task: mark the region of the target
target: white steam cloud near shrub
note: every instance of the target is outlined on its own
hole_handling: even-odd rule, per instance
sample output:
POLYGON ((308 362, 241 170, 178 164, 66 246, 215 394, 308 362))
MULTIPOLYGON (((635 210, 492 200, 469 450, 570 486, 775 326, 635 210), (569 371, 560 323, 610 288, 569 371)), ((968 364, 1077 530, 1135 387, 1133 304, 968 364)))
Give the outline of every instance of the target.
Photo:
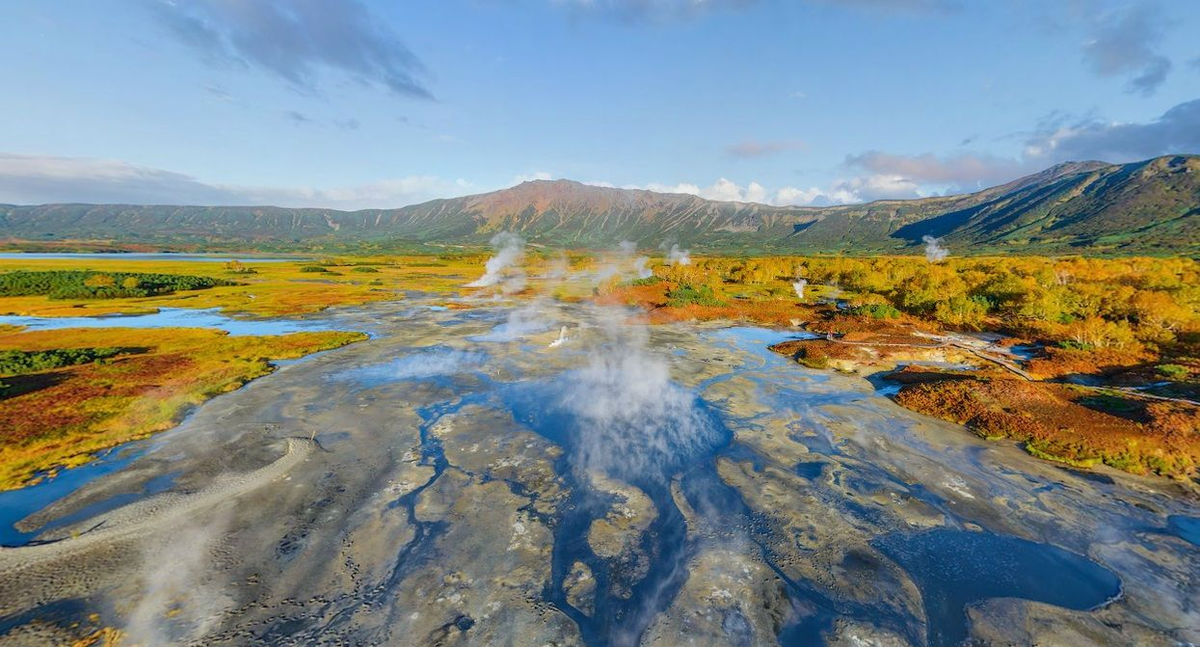
POLYGON ((680 248, 679 244, 672 244, 667 252, 666 259, 669 264, 674 265, 690 265, 691 262, 689 250, 680 248))
MULTIPOLYGON (((633 269, 638 279, 645 279, 653 276, 653 272, 649 267, 649 263, 651 259, 647 256, 638 256, 633 262, 633 269)), ((632 257, 637 251, 637 244, 631 241, 622 241, 619 245, 620 250, 623 257, 628 258, 632 257)))
POLYGON ((796 282, 792 283, 792 286, 798 299, 799 300, 803 301, 805 291, 808 281, 803 278, 798 278, 796 282))
POLYGON ((925 243, 925 255, 928 262, 933 263, 937 263, 946 259, 949 255, 949 251, 941 245, 940 239, 929 235, 924 235, 921 240, 925 243))
POLYGON ((647 266, 650 261, 650 258, 646 256, 639 256, 634 262, 634 268, 638 278, 641 279, 646 279, 653 276, 653 271, 647 266))
POLYGON ((469 283, 466 287, 490 287, 499 285, 505 293, 519 292, 525 285, 525 274, 521 264, 524 258, 525 242, 519 235, 509 232, 502 232, 495 235, 490 241, 496 253, 485 263, 485 274, 475 281, 469 283))

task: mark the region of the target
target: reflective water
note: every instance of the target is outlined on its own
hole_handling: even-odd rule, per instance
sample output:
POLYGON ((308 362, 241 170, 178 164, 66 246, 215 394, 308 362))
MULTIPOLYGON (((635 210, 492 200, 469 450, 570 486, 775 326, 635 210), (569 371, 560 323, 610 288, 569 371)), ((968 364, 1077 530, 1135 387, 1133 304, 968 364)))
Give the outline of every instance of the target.
POLYGON ((23 532, 14 527, 16 523, 56 501, 69 495, 88 483, 105 475, 119 471, 144 454, 148 445, 142 440, 106 451, 89 463, 72 469, 62 470, 55 476, 21 489, 0 492, 0 546, 16 546, 28 543, 40 530, 32 532, 23 532))
POLYGON ((259 263, 296 262, 306 260, 302 258, 263 257, 251 255, 221 255, 170 253, 131 253, 109 252, 83 253, 32 253, 0 253, 0 259, 23 260, 123 260, 127 261, 148 260, 197 262, 227 262, 235 260, 246 263, 259 263))
POLYGON ((84 317, 39 317, 6 315, 0 316, 0 325, 22 326, 32 330, 53 330, 71 328, 211 328, 225 331, 234 336, 257 335, 279 335, 288 333, 331 329, 328 322, 315 320, 259 319, 237 318, 222 315, 218 309, 161 308, 158 312, 149 314, 84 317))
POLYGON ((1121 584, 1116 575, 1091 560, 1053 546, 991 533, 942 529, 921 533, 897 534, 880 538, 875 543, 882 551, 901 565, 920 587, 929 629, 928 644, 932 647, 953 647, 968 638, 966 609, 969 604, 992 598, 1020 598, 1078 610, 1088 610, 1102 605, 1121 594, 1121 584))
MULTIPOLYGON (((553 468, 570 495, 542 519, 553 532, 549 581, 536 603, 569 617, 589 646, 633 645, 686 595, 689 580, 712 546, 732 542, 746 562, 763 566, 784 592, 776 638, 782 645, 823 645, 848 621, 892 634, 908 644, 955 645, 970 635, 966 609, 995 598, 1032 600, 1057 609, 1088 610, 1105 604, 1131 587, 1142 600, 1160 591, 1155 570, 1138 566, 1126 542, 1140 529, 1162 529, 1162 515, 1125 503, 1121 479, 1048 467, 1011 448, 989 445, 950 425, 937 426, 900 409, 863 381, 800 367, 767 347, 803 334, 754 327, 618 329, 547 313, 530 317, 497 307, 456 313, 412 306, 398 313, 342 315, 338 324, 351 327, 355 319, 379 326, 376 341, 329 355, 330 361, 295 367, 288 379, 301 384, 311 372, 320 403, 348 416, 381 400, 416 413, 420 443, 386 451, 414 449, 433 476, 386 504, 390 514, 404 515, 413 535, 396 544, 393 569, 354 606, 383 605, 431 563, 454 564, 489 556, 454 554, 454 547, 439 543, 451 522, 417 514, 417 502, 437 487, 444 473, 462 473, 447 461, 436 426, 465 409, 493 413, 510 424, 476 429, 465 443, 485 455, 490 435, 510 433, 511 420, 559 446, 553 468), (645 571, 597 555, 587 536, 591 524, 611 511, 615 495, 595 487, 588 474, 599 473, 645 494, 655 514, 636 546, 648 559, 645 571), (597 583, 593 609, 575 608, 563 586, 574 564, 587 564, 597 583), (418 318, 434 331, 408 345, 386 345, 389 336, 418 318), (570 324, 573 342, 552 352, 528 338, 570 324), (823 569, 815 573, 799 568, 811 559, 823 569), (387 352, 370 351, 377 341, 387 352), (341 352, 355 359, 337 362, 341 352)), ((712 608, 730 645, 759 640, 748 610, 777 601, 754 598, 712 608)), ((321 435, 329 460, 357 461, 388 446, 387 434, 366 444, 349 433, 321 435)), ((269 637, 281 641, 345 626, 340 612, 327 624, 274 624, 269 637)), ((0 500, 5 519, 18 519, 79 487, 68 482, 59 490, 38 491, 9 514, 0 500)), ((119 501, 111 498, 70 515, 69 522, 171 485, 173 472, 119 501)), ((1195 544, 1198 519, 1176 514, 1169 517, 1167 531, 1195 544)), ((490 621, 476 609, 446 626, 469 637, 490 621)), ((90 467, 103 475, 129 464, 113 460, 90 467)))

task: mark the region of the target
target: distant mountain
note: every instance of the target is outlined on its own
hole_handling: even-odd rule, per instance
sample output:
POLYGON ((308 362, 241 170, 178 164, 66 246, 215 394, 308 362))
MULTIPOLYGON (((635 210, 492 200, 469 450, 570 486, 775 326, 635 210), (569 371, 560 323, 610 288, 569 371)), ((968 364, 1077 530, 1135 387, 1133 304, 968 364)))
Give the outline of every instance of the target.
POLYGON ((409 244, 482 244, 498 231, 517 231, 534 244, 584 248, 608 247, 627 239, 652 248, 666 240, 717 252, 892 252, 915 248, 926 234, 944 238, 950 248, 978 252, 1009 250, 1033 253, 1091 252, 1200 254, 1200 156, 1176 155, 1131 164, 1064 163, 1007 184, 964 195, 827 207, 780 207, 751 203, 709 201, 695 196, 593 186, 565 180, 529 182, 491 193, 433 201, 397 209, 353 211, 267 207, 207 207, 62 204, 33 206, 0 206, 0 237, 15 241, 96 240, 177 248, 253 246, 266 249, 311 249, 368 244, 382 249, 409 244))

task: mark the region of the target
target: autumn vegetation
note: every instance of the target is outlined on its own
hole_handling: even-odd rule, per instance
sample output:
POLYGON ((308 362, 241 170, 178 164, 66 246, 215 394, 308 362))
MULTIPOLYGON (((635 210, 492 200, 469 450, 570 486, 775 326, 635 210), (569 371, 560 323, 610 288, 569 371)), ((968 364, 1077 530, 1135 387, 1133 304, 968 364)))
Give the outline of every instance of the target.
POLYGON ((333 258, 276 262, 200 262, 177 260, 0 259, 0 314, 35 316, 87 316, 152 313, 161 308, 219 308, 227 314, 262 316, 287 316, 317 312, 330 307, 362 305, 373 302, 402 299, 408 290, 450 295, 480 272, 487 255, 478 253, 467 255, 333 258))
POLYGON ((1185 258, 1061 258, 1008 256, 957 258, 935 263, 916 257, 822 257, 702 258, 688 265, 656 266, 654 278, 631 281, 610 280, 596 292, 601 301, 642 305, 652 322, 716 319, 736 319, 769 324, 799 326, 822 337, 779 344, 774 349, 812 368, 873 367, 880 371, 928 362, 969 362, 975 370, 922 369, 913 365, 889 376, 903 385, 895 401, 908 408, 967 426, 983 437, 1014 439, 1036 456, 1082 466, 1103 463, 1129 472, 1177 476, 1194 475, 1200 462, 1200 311, 1200 262, 1185 258), (988 331, 1000 358, 1020 371, 1008 370, 966 347, 946 341, 956 334, 965 339, 988 331), (1003 352, 1014 346, 1024 347, 1027 358, 1003 352), (804 297, 799 298, 793 285, 802 279, 804 297))
POLYGON ((173 427, 191 407, 272 371, 272 360, 295 358, 365 339, 365 334, 350 332, 308 332, 266 337, 231 336, 214 329, 142 329, 112 328, 33 331, 8 330, 0 332, 0 358, 5 358, 0 376, 7 388, 0 394, 0 490, 18 487, 53 471, 89 462, 99 451, 173 427))
MULTIPOLYGON (((986 438, 1013 438, 1035 455, 1080 465, 1103 463, 1132 472, 1180 476, 1194 474, 1200 461, 1196 400, 1200 400, 1200 263, 1189 258, 967 257, 932 263, 921 257, 702 257, 685 265, 653 264, 651 277, 635 279, 605 269, 630 262, 590 255, 533 250, 523 268, 533 280, 517 298, 536 295, 639 306, 650 323, 702 320, 744 321, 806 330, 820 337, 781 345, 776 350, 813 368, 865 367, 887 372, 902 385, 895 401, 911 409, 964 425, 986 438), (998 349, 1021 347, 1022 355, 1008 354, 1014 372, 946 342, 947 334, 967 337, 986 331, 998 349), (920 368, 922 360, 975 364, 972 371, 920 368), (609 276, 598 283, 544 278, 564 273, 568 276, 609 276)), ((237 338, 210 331, 81 331, 36 333, 0 329, 0 349, 8 372, 0 375, 0 429, 6 434, 0 483, 9 487, 54 466, 77 464, 99 449, 170 426, 188 406, 270 370, 268 358, 295 356, 352 340, 340 336, 237 338)), ((294 261, 209 263, 163 260, 1 259, 0 286, 42 286, 0 293, 0 313, 45 316, 78 316, 143 313, 165 307, 216 308, 237 316, 287 316, 403 298, 410 291, 447 296, 447 305, 470 307, 451 298, 480 291, 463 287, 481 274, 488 254, 466 250, 438 255, 298 259, 294 261)))

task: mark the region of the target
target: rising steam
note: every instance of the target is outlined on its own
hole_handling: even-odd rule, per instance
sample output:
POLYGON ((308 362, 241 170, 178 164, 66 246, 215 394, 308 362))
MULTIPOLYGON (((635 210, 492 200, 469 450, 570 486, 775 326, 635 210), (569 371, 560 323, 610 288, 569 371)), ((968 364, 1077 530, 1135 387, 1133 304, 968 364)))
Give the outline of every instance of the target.
POLYGON ((364 380, 412 380, 451 375, 482 367, 488 358, 484 353, 454 349, 446 347, 435 347, 402 357, 388 363, 355 371, 349 374, 364 380))
POLYGON ((228 512, 220 512, 204 526, 186 524, 174 530, 167 540, 147 547, 143 556, 143 567, 139 576, 142 596, 130 613, 124 628, 130 644, 152 647, 189 643, 207 634, 214 626, 224 612, 233 606, 233 600, 226 594, 213 565, 213 551, 228 525, 228 512))
POLYGON ((472 337, 473 341, 498 342, 510 342, 524 337, 551 329, 551 322, 547 321, 540 309, 541 302, 535 301, 524 307, 510 311, 505 322, 495 326, 490 332, 472 337))
POLYGON ((949 251, 941 245, 940 239, 929 235, 924 235, 921 240, 925 243, 925 255, 928 262, 933 263, 937 263, 942 261, 949 255, 949 251))
POLYGON ((672 244, 667 253, 666 259, 669 264, 674 265, 689 265, 691 262, 689 250, 680 248, 679 244, 672 244))
POLYGON ((646 256, 640 256, 634 262, 634 268, 639 279, 646 279, 654 275, 652 271, 648 266, 650 258, 646 256))
POLYGON ((549 348, 557 348, 565 344, 570 339, 567 335, 568 330, 568 326, 562 326, 560 330, 558 338, 553 341, 549 344, 549 348))
POLYGON ((557 408, 573 420, 572 448, 575 467, 585 471, 596 470, 628 481, 667 480, 677 466, 709 448, 720 440, 720 430, 701 408, 695 395, 673 382, 666 359, 647 352, 644 329, 613 325, 606 330, 611 342, 592 352, 586 367, 566 374, 559 382, 557 408))
POLYGON ((796 282, 792 283, 792 286, 799 301, 803 301, 805 291, 808 281, 803 278, 798 278, 796 282))
POLYGON ((475 281, 467 285, 467 287, 489 287, 499 285, 505 293, 518 292, 525 286, 525 274, 521 266, 524 256, 525 241, 519 236, 510 232, 502 232, 495 235, 490 241, 495 251, 494 255, 486 262, 484 275, 475 281))

